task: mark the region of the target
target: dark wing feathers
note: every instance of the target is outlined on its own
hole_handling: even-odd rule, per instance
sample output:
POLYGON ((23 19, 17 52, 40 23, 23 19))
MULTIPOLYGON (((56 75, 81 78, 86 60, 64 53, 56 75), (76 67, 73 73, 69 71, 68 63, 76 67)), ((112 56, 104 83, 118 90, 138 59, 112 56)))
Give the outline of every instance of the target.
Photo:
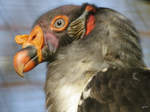
POLYGON ((78 108, 78 112, 150 112, 150 71, 145 69, 138 68, 122 69, 111 68, 104 72, 100 72, 95 76, 93 78, 83 92, 81 98, 78 108))

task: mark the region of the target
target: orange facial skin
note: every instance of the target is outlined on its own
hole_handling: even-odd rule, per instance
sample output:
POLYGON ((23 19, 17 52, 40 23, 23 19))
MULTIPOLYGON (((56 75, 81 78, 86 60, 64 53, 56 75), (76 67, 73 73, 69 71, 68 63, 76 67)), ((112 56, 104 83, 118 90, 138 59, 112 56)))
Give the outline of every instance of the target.
POLYGON ((93 6, 89 5, 87 5, 85 10, 89 12, 91 11, 96 12, 95 8, 93 6))
POLYGON ((89 15, 91 16, 88 18, 86 29, 88 30, 86 30, 86 34, 84 35, 87 35, 94 29, 95 25, 95 17, 93 15, 89 15))
POLYGON ((15 39, 16 43, 22 45, 22 49, 23 48, 21 51, 17 52, 15 56, 14 57, 14 62, 13 60, 14 66, 14 67, 17 73, 22 77, 23 77, 23 72, 26 72, 34 68, 37 64, 42 62, 42 50, 44 43, 44 39, 43 32, 40 26, 38 26, 38 25, 34 27, 30 34, 31 35, 19 35, 15 37, 15 39))

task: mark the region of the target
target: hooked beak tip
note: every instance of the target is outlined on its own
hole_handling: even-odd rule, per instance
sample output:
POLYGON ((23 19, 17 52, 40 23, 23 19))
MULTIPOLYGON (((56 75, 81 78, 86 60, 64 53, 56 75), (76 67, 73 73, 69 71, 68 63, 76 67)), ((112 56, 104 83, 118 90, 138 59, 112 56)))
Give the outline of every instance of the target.
POLYGON ((14 63, 14 68, 16 72, 19 76, 24 77, 24 74, 22 73, 27 72, 34 68, 38 63, 36 62, 37 60, 38 59, 34 58, 31 57, 36 57, 36 53, 34 52, 34 48, 28 47, 29 48, 25 48, 15 54, 17 55, 14 56, 13 65, 14 63), (32 53, 32 56, 31 55, 32 53))
POLYGON ((14 61, 13 64, 14 62, 14 67, 16 72, 19 76, 24 77, 23 71, 24 67, 24 64, 22 64, 18 62, 18 58, 17 53, 14 57, 14 61))
POLYGON ((23 79, 24 75, 23 72, 24 66, 23 65, 19 67, 17 68, 19 69, 15 69, 18 75, 22 77, 23 79))

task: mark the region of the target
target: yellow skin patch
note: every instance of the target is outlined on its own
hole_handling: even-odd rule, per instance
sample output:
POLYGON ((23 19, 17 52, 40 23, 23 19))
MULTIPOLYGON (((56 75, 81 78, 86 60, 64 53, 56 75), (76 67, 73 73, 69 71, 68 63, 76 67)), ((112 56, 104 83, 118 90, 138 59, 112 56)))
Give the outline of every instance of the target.
POLYGON ((20 45, 21 45, 25 42, 26 42, 29 36, 30 35, 25 34, 23 35, 17 35, 15 38, 16 43, 20 45))
POLYGON ((38 26, 35 26, 33 30, 31 31, 30 35, 25 34, 23 35, 17 35, 15 38, 16 43, 23 46, 22 47, 22 48, 26 48, 25 47, 30 45, 34 46, 37 50, 38 61, 41 62, 42 60, 42 48, 44 44, 44 39, 43 32, 40 26, 36 25, 38 26))

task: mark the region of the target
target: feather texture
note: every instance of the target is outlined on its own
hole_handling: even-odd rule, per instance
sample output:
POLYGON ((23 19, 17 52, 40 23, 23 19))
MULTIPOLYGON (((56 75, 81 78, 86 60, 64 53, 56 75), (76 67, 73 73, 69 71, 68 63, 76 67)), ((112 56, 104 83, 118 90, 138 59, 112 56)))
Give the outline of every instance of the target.
MULTIPOLYGON (((55 55, 55 59, 48 66, 47 76, 46 81, 45 88, 46 98, 46 102, 49 112, 146 112, 150 110, 149 105, 150 83, 149 75, 150 71, 144 69, 145 65, 142 58, 143 54, 141 48, 138 33, 130 21, 126 17, 115 11, 110 9, 104 8, 96 8, 96 13, 92 14, 95 18, 95 27, 85 38, 81 39, 81 37, 85 36, 86 29, 85 22, 86 22, 85 17, 87 13, 84 13, 77 17, 72 20, 66 31, 67 35, 62 33, 57 34, 57 36, 60 36, 67 40, 67 38, 75 38, 70 43, 66 45, 60 46, 55 55)), ((71 15, 76 14, 76 12, 69 14, 71 15)))
POLYGON ((107 71, 103 72, 102 71, 95 75, 91 81, 83 92, 81 98, 81 104, 79 104, 78 112, 149 112, 150 110, 150 71, 143 68, 123 68, 118 69, 114 68, 109 68, 107 71), (86 93, 88 92, 88 96, 87 94, 85 98, 85 93, 86 93))

